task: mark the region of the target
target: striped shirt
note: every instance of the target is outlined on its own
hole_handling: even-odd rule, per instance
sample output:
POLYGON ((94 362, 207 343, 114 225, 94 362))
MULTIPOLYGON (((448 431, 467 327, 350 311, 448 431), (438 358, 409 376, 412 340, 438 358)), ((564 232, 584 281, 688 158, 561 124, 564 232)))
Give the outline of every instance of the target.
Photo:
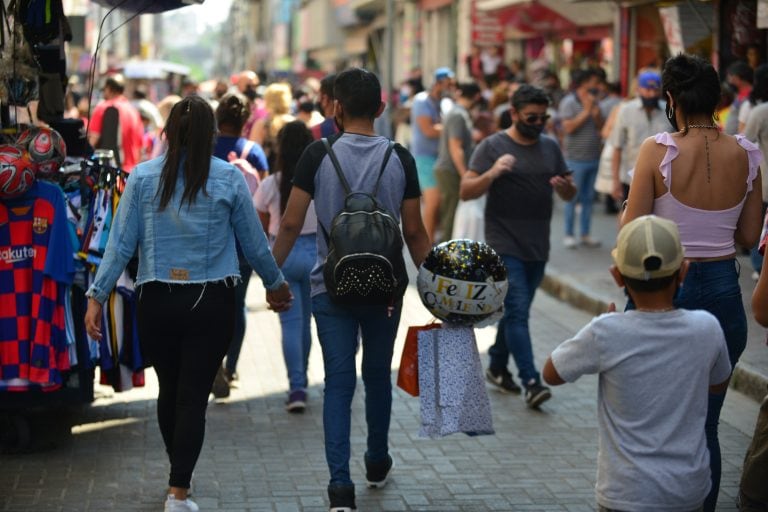
MULTIPOLYGON (((563 148, 566 159, 580 161, 595 161, 599 160, 601 151, 601 137, 600 132, 591 115, 581 126, 569 134, 565 135, 563 148)), ((561 102, 559 108, 559 116, 561 120, 567 120, 572 119, 579 115, 583 110, 583 106, 575 94, 571 93, 566 96, 561 102)))

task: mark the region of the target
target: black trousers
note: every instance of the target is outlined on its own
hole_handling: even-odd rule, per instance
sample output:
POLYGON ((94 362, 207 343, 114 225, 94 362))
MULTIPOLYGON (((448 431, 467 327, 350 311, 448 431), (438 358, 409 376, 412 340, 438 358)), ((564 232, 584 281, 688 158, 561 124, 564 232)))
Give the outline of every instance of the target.
POLYGON ((213 381, 232 338, 235 320, 235 288, 222 282, 199 284, 171 284, 151 281, 140 288, 137 312, 139 334, 143 354, 148 364, 154 366, 159 382, 159 394, 157 402, 158 422, 171 465, 169 485, 173 487, 189 488, 192 474, 204 441, 206 408, 213 381))

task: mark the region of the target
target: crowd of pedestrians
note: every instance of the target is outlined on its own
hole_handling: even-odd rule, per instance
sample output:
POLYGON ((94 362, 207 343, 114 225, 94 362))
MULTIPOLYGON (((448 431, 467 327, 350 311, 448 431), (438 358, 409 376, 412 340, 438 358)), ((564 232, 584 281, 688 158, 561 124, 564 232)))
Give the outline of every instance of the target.
POLYGON ((90 144, 116 150, 120 165, 131 173, 117 212, 104 260, 91 289, 86 325, 90 336, 101 337, 100 307, 133 252, 140 250, 138 319, 143 351, 159 376, 158 420, 171 466, 166 510, 199 510, 187 493, 202 444, 208 395, 223 399, 238 382, 237 361, 245 336, 245 293, 254 270, 264 282, 270 307, 279 313, 286 373, 286 411, 299 414, 307 409, 307 368, 312 342, 310 319, 314 318, 325 371, 323 425, 331 512, 355 512, 355 489, 350 467, 351 403, 357 380, 355 357, 360 346, 368 433, 364 461, 368 488, 384 488, 395 462, 388 450, 392 395, 390 373, 402 302, 397 296, 385 304, 342 304, 328 288, 326 260, 335 249, 329 236, 341 210, 351 207, 345 189, 374 195, 379 208, 395 219, 414 264, 418 267, 435 243, 465 236, 486 241, 504 260, 509 285, 485 377, 499 391, 520 394, 533 409, 552 398, 550 387, 589 373, 601 373, 598 503, 601 510, 714 510, 719 488, 720 462, 717 426, 728 378, 746 343, 746 318, 738 282, 736 251, 754 249, 756 273, 762 269, 757 247, 765 207, 760 170, 768 145, 768 67, 737 63, 728 68, 727 83, 736 88, 726 121, 722 81, 708 61, 684 55, 670 59, 662 69, 641 69, 625 99, 600 68, 575 69, 567 91, 549 70, 528 76, 520 63, 502 74, 495 55, 475 54, 466 62, 473 80, 457 83, 453 69, 438 67, 425 87, 417 69, 390 98, 373 73, 356 67, 300 84, 262 83, 257 74, 246 70, 219 84, 209 97, 192 87, 153 103, 140 93, 131 103, 122 77, 108 76, 89 122, 90 144), (534 361, 528 315, 550 253, 550 228, 556 194, 565 203, 562 248, 588 251, 615 242, 592 237, 591 219, 598 189, 621 230, 614 257, 616 282, 628 292, 627 312, 601 316, 553 353, 540 373, 534 361), (650 380, 656 388, 673 381, 686 399, 675 415, 672 404, 640 389, 650 380), (706 343, 707 349, 679 345, 656 363, 656 356, 682 338, 706 343), (648 422, 625 409, 648 410, 648 422), (655 456, 667 450, 678 450, 681 458, 655 456), (621 365, 635 358, 640 363, 630 372, 621 365), (510 354, 517 368, 517 382, 508 367, 510 354), (706 310, 682 317, 677 311, 706 310))

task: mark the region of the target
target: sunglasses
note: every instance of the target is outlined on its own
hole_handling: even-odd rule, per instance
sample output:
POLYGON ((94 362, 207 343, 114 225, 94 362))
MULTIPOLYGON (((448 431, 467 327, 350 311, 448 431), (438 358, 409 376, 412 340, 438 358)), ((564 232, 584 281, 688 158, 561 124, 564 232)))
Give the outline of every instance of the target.
POLYGON ((547 114, 529 114, 524 116, 525 122, 528 124, 533 124, 537 122, 545 123, 549 120, 551 116, 547 114))

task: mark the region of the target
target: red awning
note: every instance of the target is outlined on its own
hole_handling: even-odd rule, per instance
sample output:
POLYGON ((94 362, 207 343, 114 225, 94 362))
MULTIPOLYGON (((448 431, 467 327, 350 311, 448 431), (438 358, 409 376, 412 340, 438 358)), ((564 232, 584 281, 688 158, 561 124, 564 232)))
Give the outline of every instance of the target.
POLYGON ((495 11, 494 14, 496 14, 503 25, 510 25, 520 31, 530 33, 547 34, 575 29, 578 27, 574 22, 554 11, 536 2, 526 2, 507 6, 495 11))

